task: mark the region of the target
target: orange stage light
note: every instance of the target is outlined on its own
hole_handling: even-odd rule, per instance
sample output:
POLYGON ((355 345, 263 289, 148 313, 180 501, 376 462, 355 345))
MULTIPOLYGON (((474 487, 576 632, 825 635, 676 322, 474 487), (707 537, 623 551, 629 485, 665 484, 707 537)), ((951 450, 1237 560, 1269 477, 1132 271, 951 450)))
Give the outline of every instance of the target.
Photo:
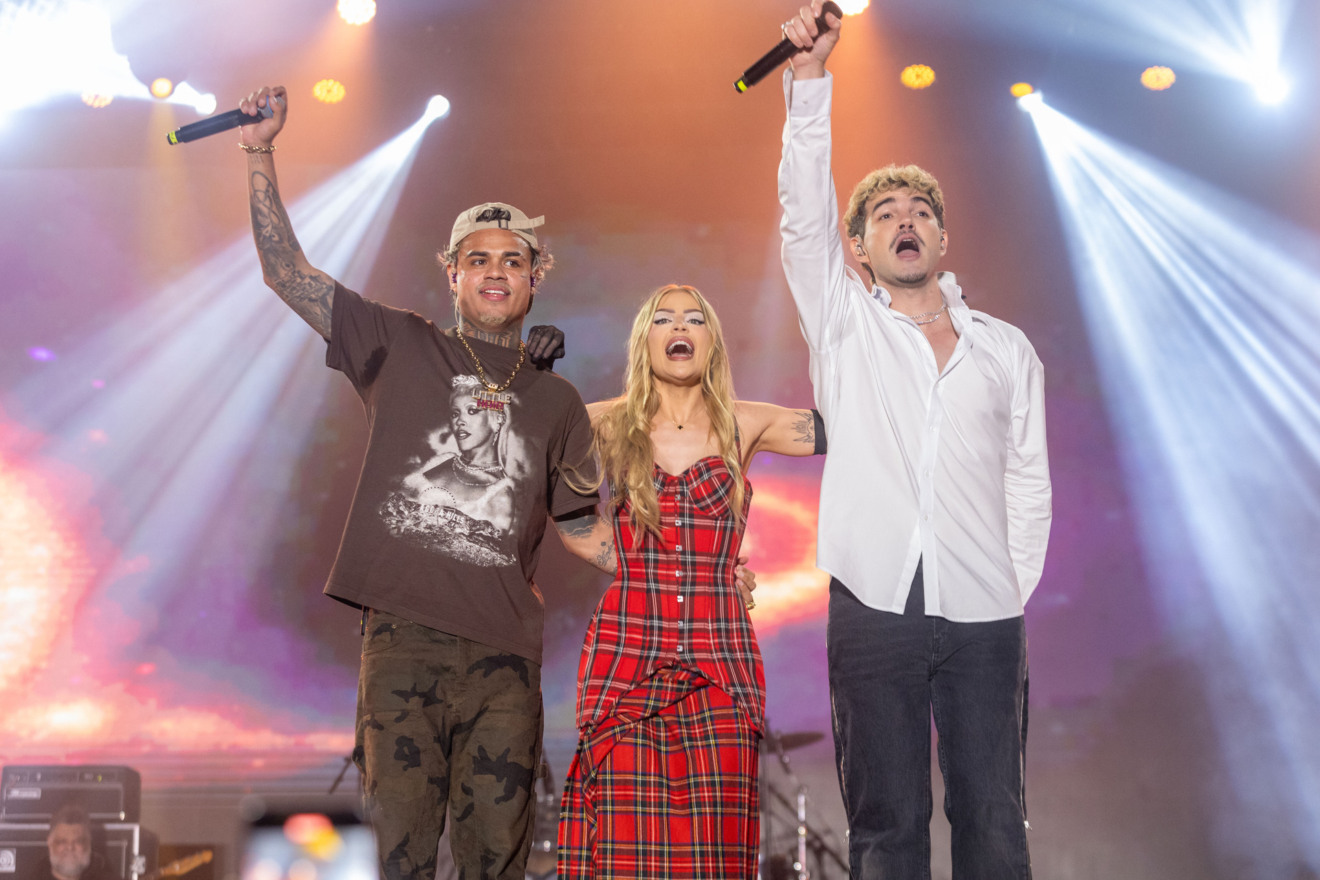
POLYGON ((1022 98, 1035 92, 1034 88, 1031 84, 1024 82, 1019 82, 1014 84, 1010 88, 1011 95, 1016 98, 1022 98))
POLYGON ((153 96, 159 99, 165 99, 171 96, 174 90, 175 84, 170 79, 163 77, 159 77, 152 81, 150 87, 150 91, 153 96))
POLYGON ((109 105, 113 100, 112 96, 93 92, 88 92, 81 95, 82 102, 91 108, 98 109, 103 108, 109 105))
POLYGON ((313 95, 317 100, 327 104, 337 104, 345 98, 346 90, 343 84, 333 79, 328 78, 318 81, 313 87, 313 95))
POLYGON ((838 0, 840 7, 845 15, 855 15, 860 13, 866 9, 869 5, 869 0, 838 0))
POLYGON ((1141 78, 1142 85, 1151 90, 1156 91, 1166 90, 1172 86, 1176 80, 1176 76, 1170 67, 1162 66, 1152 66, 1143 71, 1141 78))
POLYGON ((904 68, 900 76, 902 84, 911 89, 923 89, 932 85, 936 78, 935 73, 931 67, 923 64, 914 64, 904 68))

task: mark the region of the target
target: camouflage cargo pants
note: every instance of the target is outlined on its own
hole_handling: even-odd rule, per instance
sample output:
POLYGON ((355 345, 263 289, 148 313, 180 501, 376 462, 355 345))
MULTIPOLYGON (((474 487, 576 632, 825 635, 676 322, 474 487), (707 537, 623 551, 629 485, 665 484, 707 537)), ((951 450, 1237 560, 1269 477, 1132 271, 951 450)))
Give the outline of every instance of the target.
POLYGON ((355 759, 363 775, 366 808, 375 830, 383 880, 430 880, 435 876, 437 845, 449 809, 452 852, 460 880, 524 879, 534 820, 533 776, 540 760, 542 725, 539 664, 378 611, 368 611, 359 680, 355 759))

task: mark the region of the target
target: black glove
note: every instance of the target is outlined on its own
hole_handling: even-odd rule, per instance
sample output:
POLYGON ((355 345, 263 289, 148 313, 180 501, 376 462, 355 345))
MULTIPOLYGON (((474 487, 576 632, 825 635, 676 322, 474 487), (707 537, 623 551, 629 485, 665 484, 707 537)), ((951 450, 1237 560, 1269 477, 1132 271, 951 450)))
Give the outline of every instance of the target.
POLYGON ((552 370, 555 361, 565 356, 564 334, 560 329, 552 325, 538 325, 530 328, 525 345, 530 363, 538 370, 552 370))

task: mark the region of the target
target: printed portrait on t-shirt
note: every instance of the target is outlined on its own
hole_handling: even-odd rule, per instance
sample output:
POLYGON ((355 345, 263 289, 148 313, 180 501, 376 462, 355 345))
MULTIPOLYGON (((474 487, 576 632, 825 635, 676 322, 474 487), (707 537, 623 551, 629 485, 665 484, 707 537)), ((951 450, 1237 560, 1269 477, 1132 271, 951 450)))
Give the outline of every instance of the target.
POLYGON ((516 561, 518 477, 526 470, 521 465, 523 448, 514 421, 517 405, 516 394, 487 392, 475 375, 454 376, 442 425, 428 433, 427 444, 433 454, 408 462, 411 469, 381 507, 381 515, 393 534, 425 548, 467 563, 487 566, 512 564, 516 561))

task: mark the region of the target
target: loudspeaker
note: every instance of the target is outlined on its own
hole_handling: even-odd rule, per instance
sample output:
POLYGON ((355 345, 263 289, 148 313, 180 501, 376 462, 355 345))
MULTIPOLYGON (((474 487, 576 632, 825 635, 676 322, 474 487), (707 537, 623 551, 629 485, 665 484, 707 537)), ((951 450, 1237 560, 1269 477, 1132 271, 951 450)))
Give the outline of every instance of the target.
MULTIPOLYGON (((50 827, 47 823, 20 824, 0 823, 0 880, 28 880, 39 877, 39 872, 47 860, 47 838, 50 827)), ((134 880, 155 864, 155 854, 142 852, 143 832, 137 823, 109 823, 102 825, 94 823, 92 849, 106 857, 110 868, 125 880, 134 880)))
POLYGON ((4 767, 0 777, 0 818, 10 823, 48 822, 54 812, 67 803, 76 802, 86 810, 93 822, 135 823, 140 820, 141 783, 139 772, 126 766, 108 765, 13 765, 4 767))

